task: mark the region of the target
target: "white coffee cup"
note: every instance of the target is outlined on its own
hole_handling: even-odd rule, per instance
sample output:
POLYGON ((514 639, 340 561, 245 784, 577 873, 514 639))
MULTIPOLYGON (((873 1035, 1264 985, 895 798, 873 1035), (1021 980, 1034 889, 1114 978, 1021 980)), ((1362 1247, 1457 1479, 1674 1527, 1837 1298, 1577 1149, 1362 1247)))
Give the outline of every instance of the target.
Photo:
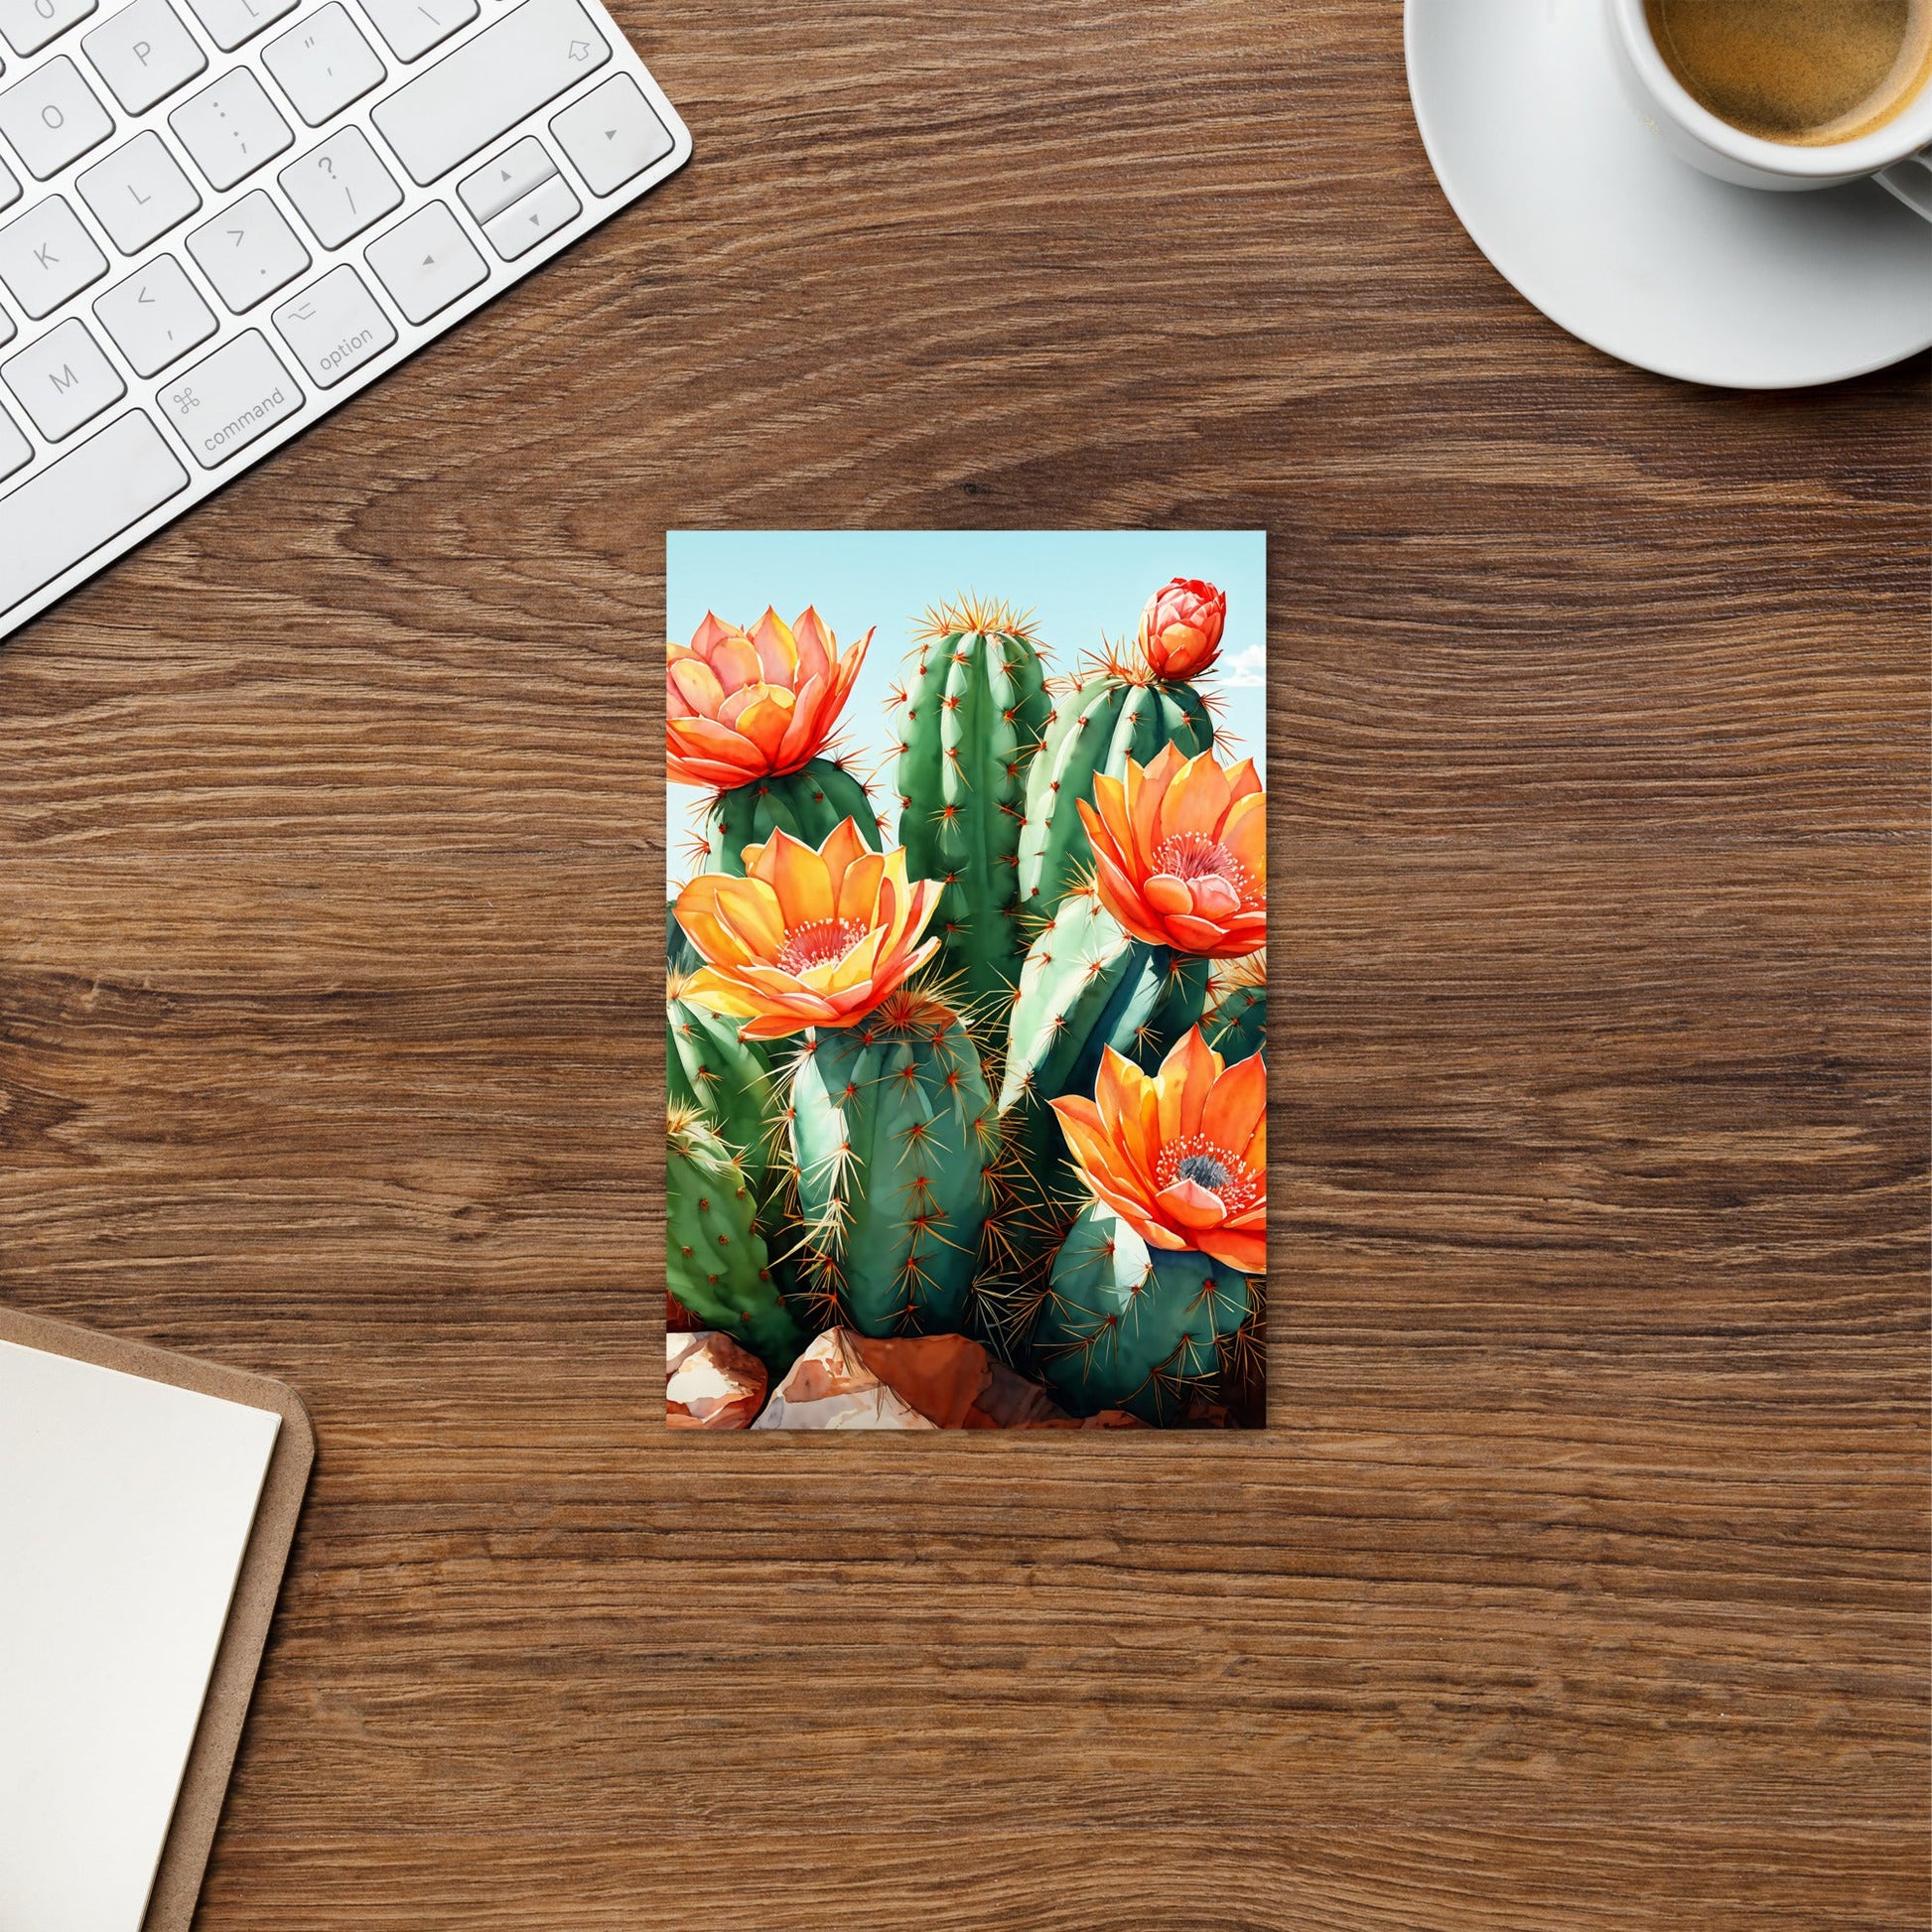
POLYGON ((1922 216, 1932 221, 1932 84, 1922 84, 1915 96, 1880 127, 1843 142, 1814 146, 1787 145, 1748 134, 1712 113, 1681 84, 1657 48, 1647 20, 1645 0, 1601 0, 1607 10, 1610 38, 1625 88, 1645 121, 1676 156, 1709 175, 1747 187, 1784 192, 1829 188, 1872 177, 1922 216))

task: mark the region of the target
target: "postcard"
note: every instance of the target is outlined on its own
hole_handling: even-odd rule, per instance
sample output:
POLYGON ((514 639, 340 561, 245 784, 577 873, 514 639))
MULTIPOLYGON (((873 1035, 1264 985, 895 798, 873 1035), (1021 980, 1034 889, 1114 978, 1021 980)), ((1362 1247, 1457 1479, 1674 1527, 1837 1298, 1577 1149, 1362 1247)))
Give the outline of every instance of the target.
POLYGON ((1266 1423, 1266 540, 1260 532, 673 532, 667 574, 667 1422, 703 1429, 1252 1428, 1266 1423))

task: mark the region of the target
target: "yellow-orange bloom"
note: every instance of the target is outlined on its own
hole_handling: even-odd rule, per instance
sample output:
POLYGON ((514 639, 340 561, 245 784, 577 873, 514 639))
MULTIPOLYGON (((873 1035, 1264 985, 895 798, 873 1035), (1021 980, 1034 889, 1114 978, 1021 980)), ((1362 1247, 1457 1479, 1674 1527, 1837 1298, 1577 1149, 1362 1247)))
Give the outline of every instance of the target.
POLYGON ((1101 773, 1094 778, 1095 807, 1076 801, 1094 853, 1099 894, 1105 907, 1129 934, 1193 955, 1235 958, 1266 944, 1266 796, 1251 759, 1224 770, 1208 751, 1188 759, 1170 742, 1146 768, 1129 759, 1124 782, 1101 773))
POLYGON ((875 854, 848 817, 815 849, 777 830, 765 845, 745 847, 746 877, 704 874, 685 887, 676 903, 677 921, 706 962, 686 987, 686 994, 715 1011, 741 1020, 746 1038, 775 1038, 812 1027, 835 1028, 852 1025, 883 1002, 937 949, 937 937, 919 943, 943 889, 936 881, 907 881, 903 848, 875 854))
POLYGON ((1266 1076, 1260 1052, 1230 1066, 1205 1044, 1197 1026, 1170 1053, 1154 1077, 1108 1047, 1092 1100, 1072 1096, 1051 1102, 1088 1189, 1155 1248, 1196 1250, 1245 1273, 1262 1273, 1266 1265, 1266 1076))
POLYGON ((810 607, 788 627, 770 608, 749 633, 708 614, 688 644, 667 646, 667 769, 671 777, 687 784, 724 788, 794 771, 817 756, 835 725, 858 674, 873 631, 840 655, 833 635, 810 607))

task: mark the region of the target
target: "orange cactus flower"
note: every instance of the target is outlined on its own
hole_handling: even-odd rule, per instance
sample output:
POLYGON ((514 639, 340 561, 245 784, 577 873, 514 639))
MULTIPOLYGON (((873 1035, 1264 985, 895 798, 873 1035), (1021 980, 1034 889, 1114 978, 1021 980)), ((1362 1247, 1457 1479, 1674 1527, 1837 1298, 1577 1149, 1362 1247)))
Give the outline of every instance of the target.
POLYGON ((1195 1250, 1246 1273, 1262 1273, 1266 1265, 1266 1075, 1260 1052, 1229 1066, 1205 1043, 1197 1026, 1171 1051, 1154 1077, 1108 1047, 1092 1100, 1072 1096, 1051 1102, 1083 1179, 1097 1200, 1120 1216, 1152 1247, 1195 1250))
POLYGON ((667 646, 667 766, 669 777, 691 785, 725 788, 797 770, 819 754, 837 721, 861 667, 874 631, 840 654, 833 634, 810 607, 788 627, 769 608, 750 633, 707 615, 688 644, 667 646))
POLYGON ((677 921, 706 962, 686 986, 686 996, 745 1023, 740 1030, 747 1038, 777 1038, 810 1027, 837 1028, 852 1025, 881 1004, 938 948, 938 938, 919 940, 943 890, 937 881, 907 881, 904 850, 873 853, 849 817, 816 850, 778 830, 765 845, 745 847, 746 877, 704 874, 684 888, 676 903, 677 921))
POLYGON ((1175 680, 1186 678, 1208 668, 1216 659, 1225 621, 1226 602, 1224 594, 1210 582, 1175 578, 1149 600, 1142 617, 1139 641, 1150 670, 1157 679, 1175 680))
POLYGON ((1251 759, 1224 770, 1208 751, 1187 759, 1171 742, 1146 768, 1129 759, 1125 782, 1101 773, 1094 778, 1095 807, 1076 799, 1094 853, 1100 898, 1125 930, 1144 941, 1195 955, 1235 958, 1266 943, 1266 796, 1251 759))

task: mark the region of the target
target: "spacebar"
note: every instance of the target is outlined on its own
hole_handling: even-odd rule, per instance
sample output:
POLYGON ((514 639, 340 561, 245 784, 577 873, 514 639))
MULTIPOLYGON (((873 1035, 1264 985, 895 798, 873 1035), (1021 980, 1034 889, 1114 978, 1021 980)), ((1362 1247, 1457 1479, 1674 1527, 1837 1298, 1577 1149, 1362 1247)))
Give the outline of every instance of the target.
POLYGON ((186 487, 190 477, 147 415, 138 409, 124 415, 0 501, 0 613, 4 613, 77 564, 186 487))
POLYGON ((610 47, 578 0, 526 0, 519 6, 376 105, 370 117, 417 185, 427 186, 610 60, 610 47))

